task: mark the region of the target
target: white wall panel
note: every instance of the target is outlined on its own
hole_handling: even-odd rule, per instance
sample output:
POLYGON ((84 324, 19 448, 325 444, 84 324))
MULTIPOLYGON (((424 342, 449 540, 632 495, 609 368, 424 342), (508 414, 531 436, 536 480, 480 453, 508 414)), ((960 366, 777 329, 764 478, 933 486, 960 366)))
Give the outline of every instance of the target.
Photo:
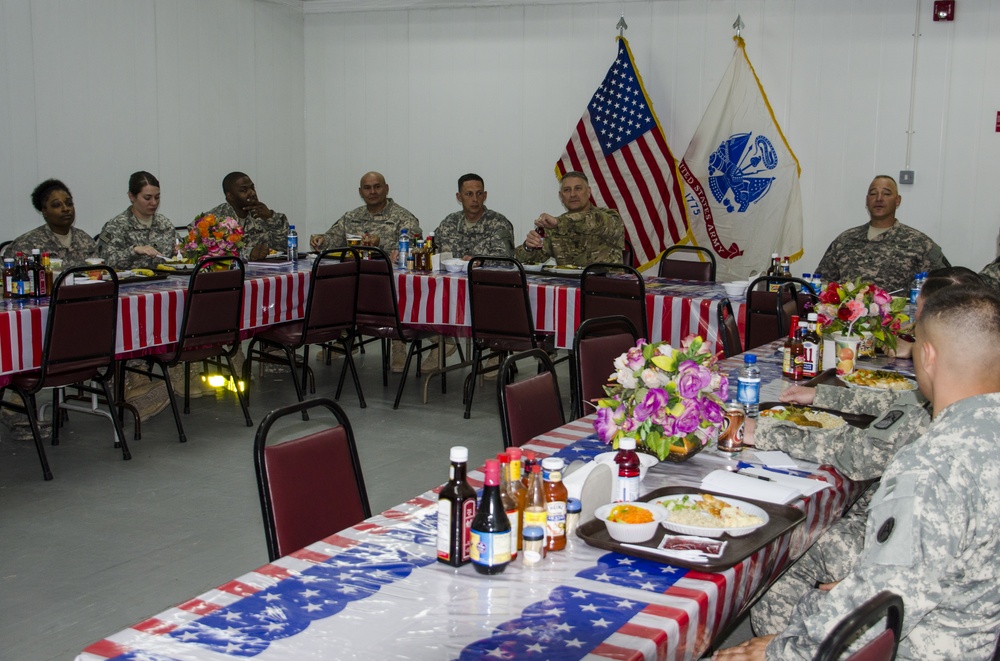
MULTIPOLYGON (((681 157, 732 54, 732 22, 742 13, 748 52, 802 168, 806 255, 799 268, 811 271, 836 233, 865 221, 864 196, 871 177, 880 171, 896 175, 905 165, 910 104, 915 4, 914 0, 773 0, 735 1, 669 0, 665 1, 543 4, 520 7, 405 10, 306 15, 306 52, 338 58, 320 67, 306 58, 308 206, 331 220, 359 203, 355 181, 368 168, 385 168, 394 197, 417 214, 427 229, 453 207, 454 177, 470 169, 486 176, 491 206, 510 216, 520 237, 540 210, 558 210, 552 166, 614 55, 614 25, 623 9, 630 27, 626 35, 673 151, 681 157), (338 106, 348 76, 335 69, 394 83, 394 93, 381 99, 368 94, 345 114, 357 122, 345 131, 325 124, 345 120, 313 105, 338 106), (385 122, 391 107, 391 150, 374 132, 385 122), (469 99, 479 98, 482 108, 470 114, 469 99)), ((918 183, 902 187, 901 219, 935 237, 952 261, 978 267, 992 258, 999 221, 987 176, 998 168, 998 142, 992 126, 1000 103, 995 74, 1000 56, 1000 2, 962 3, 956 23, 932 23, 930 1, 922 2, 911 163, 918 183)))

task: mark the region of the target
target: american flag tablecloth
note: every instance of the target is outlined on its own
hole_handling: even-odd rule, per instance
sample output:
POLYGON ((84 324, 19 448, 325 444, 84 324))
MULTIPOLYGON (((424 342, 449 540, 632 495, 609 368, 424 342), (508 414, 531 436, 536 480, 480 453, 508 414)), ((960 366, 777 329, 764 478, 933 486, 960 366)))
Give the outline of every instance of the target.
MULTIPOLYGON (((514 560, 503 574, 492 577, 479 576, 470 565, 457 569, 436 563, 436 490, 431 491, 95 643, 78 655, 78 661, 228 659, 568 659, 696 659, 762 588, 818 538, 862 488, 827 468, 819 470, 833 487, 795 502, 807 515, 803 524, 729 570, 717 573, 693 571, 592 548, 573 538, 565 551, 552 553, 535 568, 514 560)), ((591 418, 584 418, 536 438, 527 447, 544 456, 558 454, 568 459, 586 459, 607 448, 594 439, 591 418)), ((697 484, 701 476, 728 460, 704 452, 683 465, 661 464, 651 469, 643 488, 652 489, 667 484, 697 484)), ((472 471, 469 481, 480 488, 482 471, 472 471)))
MULTIPOLYGON (((701 335, 709 345, 723 351, 718 325, 718 304, 726 295, 722 286, 715 283, 702 283, 654 278, 646 278, 646 304, 652 342, 667 341, 677 347, 685 336, 692 334, 701 335)), ((411 324, 446 326, 471 326, 471 313, 468 302, 468 288, 465 274, 397 272, 397 293, 402 321, 411 324)), ((555 345, 562 349, 572 348, 575 332, 580 323, 579 316, 580 296, 579 279, 528 275, 529 297, 535 315, 534 322, 536 330, 555 334, 555 345)), ((744 299, 735 296, 731 301, 742 332, 744 299)))
MULTIPOLYGON (((120 288, 116 354, 120 357, 132 357, 176 342, 186 298, 187 278, 169 278, 144 284, 124 285, 120 288)), ((250 265, 245 283, 242 328, 248 335, 263 327, 302 318, 309 281, 308 268, 293 272, 289 266, 271 267, 250 265)), ((0 307, 0 376, 39 368, 40 364, 48 307, 39 303, 27 303, 5 300, 0 307)))

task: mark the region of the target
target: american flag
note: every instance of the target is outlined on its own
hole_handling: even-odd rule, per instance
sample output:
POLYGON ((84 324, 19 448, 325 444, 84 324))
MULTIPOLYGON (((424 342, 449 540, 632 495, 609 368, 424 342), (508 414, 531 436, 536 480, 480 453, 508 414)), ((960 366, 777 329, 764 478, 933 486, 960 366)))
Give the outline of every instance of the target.
POLYGON ((568 171, 583 171, 590 179, 594 205, 618 209, 624 222, 627 236, 634 246, 639 264, 653 259, 665 248, 677 242, 688 232, 677 164, 668 146, 634 63, 627 41, 618 36, 618 53, 604 80, 590 101, 556 166, 557 175, 561 178, 568 171))

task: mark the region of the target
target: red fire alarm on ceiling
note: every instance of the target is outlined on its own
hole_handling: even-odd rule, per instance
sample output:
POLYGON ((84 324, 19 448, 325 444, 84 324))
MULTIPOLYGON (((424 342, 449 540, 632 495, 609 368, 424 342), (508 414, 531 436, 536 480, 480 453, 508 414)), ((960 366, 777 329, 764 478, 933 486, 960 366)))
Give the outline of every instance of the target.
POLYGON ((955 5, 955 0, 936 0, 933 4, 933 21, 954 21, 955 5))

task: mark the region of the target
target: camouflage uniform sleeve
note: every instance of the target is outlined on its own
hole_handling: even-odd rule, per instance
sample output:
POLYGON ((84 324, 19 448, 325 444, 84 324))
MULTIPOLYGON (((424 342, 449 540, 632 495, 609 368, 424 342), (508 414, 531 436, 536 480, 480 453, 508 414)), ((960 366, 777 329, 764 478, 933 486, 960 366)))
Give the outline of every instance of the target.
POLYGON ((834 281, 840 282, 842 275, 839 262, 840 252, 840 237, 838 236, 829 246, 816 269, 821 274, 822 278, 825 282, 834 281))
POLYGON ((943 254, 941 247, 935 243, 932 243, 932 247, 927 256, 929 264, 929 270, 934 270, 940 268, 946 268, 951 266, 951 264, 943 254))
POLYGON ((902 396, 898 391, 838 387, 840 386, 818 385, 816 391, 816 396, 813 402, 815 406, 853 413, 859 413, 878 416, 902 396))
POLYGON ((879 477, 899 448, 917 438, 926 430, 930 420, 925 408, 916 404, 896 403, 865 430, 848 425, 832 430, 806 429, 789 422, 766 417, 759 418, 754 436, 755 446, 762 450, 781 450, 796 458, 831 465, 851 480, 867 480, 879 477))
POLYGON ((832 590, 825 593, 817 590, 809 593, 797 604, 787 628, 768 645, 765 657, 769 659, 811 659, 825 635, 848 613, 885 588, 904 597, 905 609, 900 658, 971 658, 963 652, 964 641, 955 636, 955 631, 930 632, 923 626, 920 641, 906 638, 942 600, 944 593, 942 578, 953 566, 960 553, 963 535, 967 530, 970 505, 957 489, 952 489, 932 471, 924 469, 900 473, 881 485, 871 505, 866 526, 865 548, 854 570, 832 590))
POLYGON ((450 214, 441 221, 434 232, 434 242, 437 252, 450 252, 454 253, 454 247, 456 243, 457 235, 456 226, 453 215, 450 214))
POLYGON ((1000 259, 998 259, 986 265, 979 273, 980 276, 988 286, 1000 292, 1000 259))
POLYGON ((514 257, 520 262, 524 264, 538 264, 544 262, 553 257, 553 252, 551 240, 546 237, 543 242, 543 246, 539 249, 535 250, 528 249, 523 242, 516 247, 514 253, 514 257))
POLYGON ((489 237, 484 243, 486 254, 497 255, 508 257, 514 256, 514 240, 512 223, 501 214, 496 214, 491 220, 489 237))
POLYGON ((329 249, 343 246, 347 244, 346 236, 346 232, 344 228, 348 214, 346 213, 341 217, 322 235, 325 237, 324 249, 329 249))
POLYGON ((270 219, 246 217, 243 222, 245 233, 244 241, 246 250, 251 250, 257 245, 263 243, 271 250, 282 252, 286 250, 289 227, 289 223, 285 214, 275 211, 270 219))
POLYGON ((101 230, 97 244, 98 248, 98 256, 104 259, 106 263, 116 269, 128 269, 138 265, 141 256, 135 254, 133 250, 134 241, 129 231, 127 218, 121 215, 108 221, 101 230))
POLYGON ((402 222, 398 223, 397 234, 395 238, 394 245, 398 245, 399 237, 403 228, 407 229, 410 237, 418 236, 423 237, 423 232, 420 226, 419 221, 412 213, 406 211, 403 216, 402 222))
POLYGON ((94 257, 98 254, 98 247, 92 238, 86 232, 74 228, 72 240, 70 249, 65 253, 64 262, 64 267, 77 266, 85 265, 87 258, 94 257))

